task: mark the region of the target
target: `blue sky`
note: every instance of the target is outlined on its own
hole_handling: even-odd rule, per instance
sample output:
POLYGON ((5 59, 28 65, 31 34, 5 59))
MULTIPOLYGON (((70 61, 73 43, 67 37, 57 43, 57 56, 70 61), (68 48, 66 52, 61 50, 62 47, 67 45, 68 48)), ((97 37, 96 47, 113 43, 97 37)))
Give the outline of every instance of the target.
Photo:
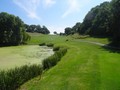
POLYGON ((0 12, 7 12, 11 14, 13 14, 20 17, 25 23, 30 24, 34 24, 38 25, 38 24, 47 26, 50 31, 53 32, 55 31, 60 32, 64 32, 64 28, 70 26, 68 27, 72 27, 77 22, 82 22, 85 16, 91 8, 96 6, 105 1, 111 1, 109 0, 0 0, 0 12))

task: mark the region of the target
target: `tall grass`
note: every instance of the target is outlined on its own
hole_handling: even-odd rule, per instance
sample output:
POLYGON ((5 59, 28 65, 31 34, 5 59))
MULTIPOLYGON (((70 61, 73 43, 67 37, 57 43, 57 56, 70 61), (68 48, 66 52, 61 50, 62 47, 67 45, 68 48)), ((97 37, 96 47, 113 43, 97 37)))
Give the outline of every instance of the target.
POLYGON ((49 44, 45 44, 49 47, 53 47, 55 45, 51 43, 47 43, 49 44))
POLYGON ((6 71, 1 71, 0 74, 0 90, 15 90, 21 85, 25 82, 29 80, 34 77, 42 74, 43 69, 41 65, 35 65, 27 66, 29 65, 24 65, 24 66, 17 68, 6 71))
POLYGON ((55 46, 54 48, 53 46, 53 51, 57 51, 61 48, 59 46, 55 46))
POLYGON ((65 48, 61 48, 57 51, 56 51, 54 55, 50 56, 50 57, 45 59, 45 61, 44 59, 42 65, 43 63, 43 69, 48 69, 56 65, 58 61, 61 61, 59 60, 63 57, 61 56, 64 56, 67 51, 67 49, 65 48))
POLYGON ((43 43, 40 43, 39 46, 45 46, 47 44, 43 43))
POLYGON ((35 65, 37 64, 33 65, 25 65, 21 67, 18 68, 17 66, 15 69, 13 69, 6 71, 0 71, 0 90, 16 90, 21 85, 27 81, 33 78, 34 77, 35 77, 42 74, 43 70, 44 70, 48 69, 57 64, 58 61, 60 61, 61 57, 64 56, 67 51, 67 49, 65 48, 59 48, 59 50, 54 53, 55 54, 49 57, 44 60, 43 61, 42 65, 35 65))

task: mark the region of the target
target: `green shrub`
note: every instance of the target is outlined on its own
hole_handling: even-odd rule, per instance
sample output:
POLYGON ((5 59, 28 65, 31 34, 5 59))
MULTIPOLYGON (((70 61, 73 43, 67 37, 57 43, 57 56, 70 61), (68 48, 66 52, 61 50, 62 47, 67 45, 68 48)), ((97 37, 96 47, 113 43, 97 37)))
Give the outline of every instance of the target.
POLYGON ((65 48, 60 48, 59 51, 56 51, 55 54, 49 57, 44 60, 43 61, 42 63, 44 71, 46 69, 48 69, 56 65, 59 60, 60 62, 60 59, 64 56, 67 51, 67 49, 65 48))
POLYGON ((0 74, 0 90, 15 90, 21 85, 25 82, 31 79, 32 78, 42 74, 42 72, 43 70, 41 65, 32 65, 30 66, 27 65, 17 68, 6 71, 1 71, 0 74))
POLYGON ((57 46, 56 46, 54 48, 53 46, 53 51, 57 51, 61 48, 57 46))
POLYGON ((39 46, 45 46, 47 44, 43 43, 40 43, 39 46))
POLYGON ((55 45, 51 43, 48 43, 47 46, 49 47, 53 47, 55 45))
POLYGON ((58 48, 59 47, 56 47, 58 51, 57 51, 54 53, 55 54, 49 57, 44 60, 43 61, 42 66, 40 65, 28 65, 30 66, 26 65, 22 66, 18 68, 13 69, 6 71, 0 71, 0 90, 15 90, 21 86, 19 85, 21 85, 25 82, 33 78, 34 77, 35 77, 42 74, 44 68, 44 70, 45 70, 50 68, 56 65, 65 54, 67 51, 67 49, 65 48, 59 48, 59 51, 58 48))

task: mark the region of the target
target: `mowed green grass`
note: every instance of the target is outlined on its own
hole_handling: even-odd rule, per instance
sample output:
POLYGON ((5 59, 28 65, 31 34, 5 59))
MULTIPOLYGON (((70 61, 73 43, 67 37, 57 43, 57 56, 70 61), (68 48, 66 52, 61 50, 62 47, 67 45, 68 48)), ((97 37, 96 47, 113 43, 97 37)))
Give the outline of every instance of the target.
POLYGON ((101 46, 85 42, 80 42, 77 40, 72 39, 69 37, 54 36, 48 35, 42 35, 42 37, 38 35, 39 36, 34 36, 33 41, 31 41, 28 43, 37 42, 35 43, 42 42, 51 42, 58 46, 64 46, 68 48, 68 52, 67 53, 61 60, 58 64, 49 70, 43 73, 42 77, 40 76, 33 79, 21 86, 20 90, 120 90, 120 54, 118 53, 111 52, 101 47, 101 46), (69 39, 69 41, 66 41, 66 39, 69 39), (38 40, 38 37, 40 41, 36 41, 38 40))
POLYGON ((41 47, 38 45, 27 45, 23 46, 17 46, 5 47, 1 47, 0 50, 0 70, 5 70, 17 67, 24 65, 28 64, 26 65, 36 64, 40 64, 44 58, 48 57, 53 54, 53 53, 52 49, 51 49, 47 47, 41 47))

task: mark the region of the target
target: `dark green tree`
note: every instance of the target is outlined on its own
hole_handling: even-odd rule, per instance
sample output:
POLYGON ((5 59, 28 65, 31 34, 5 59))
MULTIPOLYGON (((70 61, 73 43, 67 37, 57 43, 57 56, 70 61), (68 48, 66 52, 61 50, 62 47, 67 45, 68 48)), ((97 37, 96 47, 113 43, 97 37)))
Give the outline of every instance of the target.
POLYGON ((32 32, 32 33, 36 31, 36 25, 30 25, 27 30, 27 32, 32 32))
POLYGON ((79 27, 80 29, 81 24, 82 23, 78 22, 72 27, 72 29, 71 33, 74 34, 74 33, 78 33, 79 27))
POLYGON ((113 13, 112 22, 112 26, 111 33, 112 31, 112 36, 111 40, 112 44, 118 47, 120 47, 120 0, 112 0, 111 3, 111 12, 113 13))
POLYGON ((31 32, 32 33, 36 32, 36 33, 49 34, 50 32, 47 28, 46 26, 41 27, 40 25, 25 25, 26 29, 26 32, 31 32))
POLYGON ((45 25, 44 27, 43 25, 42 29, 42 33, 45 34, 49 34, 50 32, 45 25))
POLYGON ((55 30, 53 33, 57 35, 58 34, 55 30))
POLYGON ((88 34, 92 36, 101 37, 107 37, 111 35, 110 32, 110 28, 111 14, 112 16, 110 9, 110 3, 109 2, 105 2, 101 4, 98 9, 98 12, 92 22, 92 26, 91 26, 86 34, 88 34))
POLYGON ((105 2, 91 9, 86 16, 83 22, 78 30, 80 34, 87 34, 91 36, 98 37, 109 37, 111 35, 110 30, 110 25, 111 27, 110 21, 111 23, 111 18, 112 14, 110 8, 110 4, 109 2, 105 2))
POLYGON ((28 36, 29 35, 25 36, 26 34, 25 30, 24 23, 20 18, 10 14, 3 12, 1 13, 0 14, 0 44, 1 46, 10 45, 18 45, 26 41, 28 41, 23 39, 23 38, 28 36))
POLYGON ((68 27, 66 28, 65 29, 65 33, 66 35, 70 35, 72 30, 72 28, 68 27))
POLYGON ((98 14, 98 6, 96 6, 96 7, 91 9, 85 17, 82 24, 81 25, 81 26, 78 31, 80 35, 81 33, 82 35, 85 34, 90 31, 90 27, 92 26, 92 23, 96 15, 97 12, 98 14))
POLYGON ((36 27, 36 31, 34 32, 43 33, 41 31, 42 29, 40 25, 37 25, 36 27))

